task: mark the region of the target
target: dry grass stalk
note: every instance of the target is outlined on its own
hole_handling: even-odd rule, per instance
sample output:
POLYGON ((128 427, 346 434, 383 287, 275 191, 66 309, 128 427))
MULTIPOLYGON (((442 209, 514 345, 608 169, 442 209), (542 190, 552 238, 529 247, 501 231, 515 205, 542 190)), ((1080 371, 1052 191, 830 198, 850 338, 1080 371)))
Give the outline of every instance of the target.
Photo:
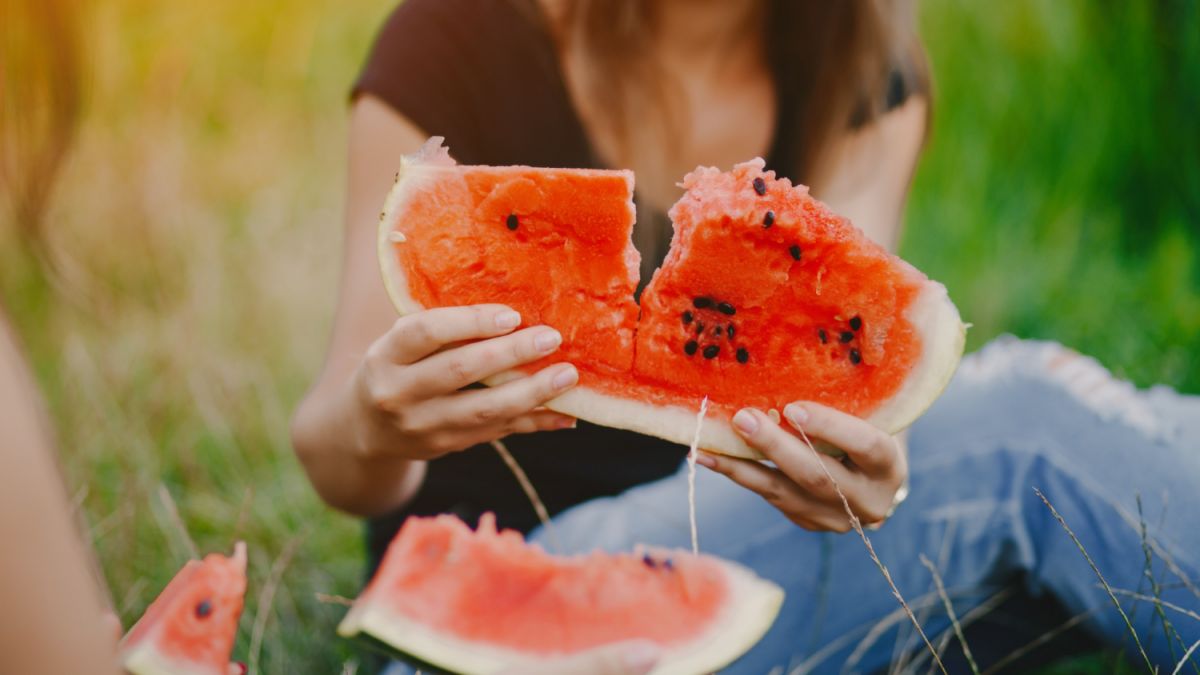
POLYGON ((527 475, 519 465, 507 447, 499 440, 493 440, 490 444, 500 456, 506 465, 514 475, 533 507, 541 524, 545 530, 553 548, 557 551, 562 550, 551 522, 549 514, 536 489, 532 484, 527 475))
POLYGON ((1047 643, 1078 624, 1093 613, 1089 610, 1075 615, 1057 627, 1041 635, 1010 653, 990 666, 987 670, 983 671, 982 675, 994 675, 1001 672, 1005 667, 1039 647, 1047 643))
POLYGON ((1079 539, 1061 515, 1038 488, 1034 488, 1034 491, 1050 510, 1054 517, 1068 534, 1081 552, 1093 572, 1098 578, 1113 604, 1123 619, 1136 645, 1150 672, 1157 672, 1149 658, 1131 621, 1117 599, 1111 588, 1079 539))
POLYGON ((1198 640, 1191 645, 1177 664, 1175 669, 1173 670, 1172 675, 1178 675, 1185 663, 1187 663, 1190 657, 1197 648, 1200 647, 1200 640, 1198 640))
POLYGON ((936 664, 944 675, 948 675, 943 662, 909 606, 895 584, 887 568, 878 557, 869 538, 865 533, 860 520, 850 507, 848 500, 837 481, 829 471, 807 435, 802 429, 798 429, 801 437, 812 453, 818 464, 834 488, 842 503, 851 525, 864 543, 871 558, 887 582, 893 595, 902 607, 929 650, 936 664))
POLYGON ((259 664, 262 644, 267 622, 269 618, 274 599, 284 573, 305 537, 307 533, 301 533, 290 540, 272 564, 267 578, 257 599, 257 605, 248 654, 248 671, 250 675, 255 675, 259 672, 259 664))
POLYGON ((160 483, 158 487, 158 496, 166 512, 168 520, 188 551, 191 559, 200 559, 199 550, 190 535, 179 513, 175 502, 165 485, 160 483))
POLYGON ((942 580, 935 566, 924 554, 920 554, 919 558, 921 562, 931 573, 939 596, 950 620, 955 634, 960 642, 963 652, 974 675, 979 675, 980 671, 964 635, 961 624, 946 591, 942 580))

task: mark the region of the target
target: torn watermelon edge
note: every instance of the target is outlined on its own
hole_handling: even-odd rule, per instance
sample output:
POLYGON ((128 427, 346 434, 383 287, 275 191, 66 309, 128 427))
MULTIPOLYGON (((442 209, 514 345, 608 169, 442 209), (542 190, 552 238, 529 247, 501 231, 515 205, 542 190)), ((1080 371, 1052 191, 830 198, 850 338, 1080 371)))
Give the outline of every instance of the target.
MULTIPOLYGON (((864 420, 892 435, 903 431, 924 413, 948 386, 965 349, 966 327, 943 284, 927 279, 904 315, 920 337, 922 353, 899 389, 864 420)), ((695 433, 698 399, 695 408, 647 403, 642 399, 616 397, 581 384, 544 404, 552 410, 603 426, 624 429, 658 437, 683 445, 689 445, 695 433)), ((391 239, 398 216, 425 181, 458 166, 445 146, 443 137, 430 137, 418 152, 404 157, 379 219, 377 249, 385 290, 401 316, 427 309, 409 293, 407 274, 395 256, 394 247, 404 242, 391 239)), ((748 445, 732 427, 730 420, 711 415, 704 422, 699 443, 700 448, 736 457, 764 459, 760 452, 748 445)), ((510 370, 482 381, 492 387, 527 375, 519 370, 510 370)), ((633 194, 633 172, 620 170, 627 180, 633 194)), ((841 452, 820 444, 818 448, 837 455, 841 452)))

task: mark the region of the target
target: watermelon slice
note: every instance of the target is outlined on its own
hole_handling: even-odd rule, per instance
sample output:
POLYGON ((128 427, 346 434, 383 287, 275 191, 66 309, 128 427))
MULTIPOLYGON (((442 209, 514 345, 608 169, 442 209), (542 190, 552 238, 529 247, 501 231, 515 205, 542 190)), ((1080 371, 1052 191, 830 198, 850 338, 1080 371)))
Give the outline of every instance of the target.
POLYGON ((452 515, 407 519, 389 547, 377 573, 337 629, 343 637, 369 636, 414 661, 464 675, 495 672, 634 638, 654 640, 666 650, 654 675, 710 673, 734 660, 757 642, 771 625, 783 600, 783 590, 740 566, 710 557, 677 550, 647 549, 632 554, 555 557, 524 541, 517 531, 497 531, 493 515, 485 514, 476 532, 452 515))
POLYGON ((246 551, 244 543, 237 542, 232 558, 210 553, 202 561, 190 560, 176 575, 122 640, 119 649, 119 659, 125 670, 133 675, 228 675, 232 653, 246 588, 246 551))
POLYGON ((574 362, 580 373, 579 385, 546 406, 594 423, 642 432, 687 445, 692 438, 698 402, 708 395, 711 406, 700 443, 703 448, 738 456, 758 456, 730 427, 729 418, 744 405, 778 411, 793 400, 813 400, 859 416, 892 434, 910 425, 947 385, 963 352, 965 329, 944 287, 887 251, 808 194, 807 188, 777 177, 757 158, 726 172, 700 167, 684 179, 685 194, 670 211, 675 230, 671 250, 636 304, 639 255, 630 240, 634 217, 632 172, 457 165, 435 137, 415 156, 405 158, 382 214, 379 241, 380 260, 388 293, 401 314, 442 306, 503 302, 520 312, 526 325, 547 324, 561 331, 564 341, 558 352, 544 360, 489 379, 492 386, 558 361, 574 362))

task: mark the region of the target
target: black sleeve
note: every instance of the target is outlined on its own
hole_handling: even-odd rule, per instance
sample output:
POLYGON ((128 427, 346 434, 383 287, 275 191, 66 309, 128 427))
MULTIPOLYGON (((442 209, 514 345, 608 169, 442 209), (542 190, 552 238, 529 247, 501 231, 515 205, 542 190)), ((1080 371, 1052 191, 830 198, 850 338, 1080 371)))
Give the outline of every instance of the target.
POLYGON ((474 154, 483 140, 480 134, 478 103, 473 91, 482 69, 475 54, 473 33, 478 15, 462 0, 405 0, 389 16, 376 39, 361 73, 352 90, 352 98, 368 93, 379 98, 428 134, 445 136, 456 157, 474 154))

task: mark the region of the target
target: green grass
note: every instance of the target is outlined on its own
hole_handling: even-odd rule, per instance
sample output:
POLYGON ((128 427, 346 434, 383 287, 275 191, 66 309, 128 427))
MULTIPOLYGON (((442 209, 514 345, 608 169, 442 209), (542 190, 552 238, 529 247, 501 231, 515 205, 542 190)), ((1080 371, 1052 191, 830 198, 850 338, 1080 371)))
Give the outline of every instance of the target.
MULTIPOLYGON (((86 119, 49 213, 47 238, 56 273, 48 275, 14 247, 11 227, 0 227, 0 290, 33 360, 60 434, 64 471, 86 517, 117 607, 126 623, 133 621, 189 554, 188 535, 201 551, 228 550, 237 537, 249 541, 251 588, 236 655, 266 673, 339 672, 351 652, 332 632, 344 609, 318 602, 315 593, 354 595, 361 571, 360 525, 321 506, 288 447, 287 417, 320 362, 333 306, 344 170, 345 101, 349 84, 391 0, 310 0, 302 3, 213 1, 202 3, 100 2, 85 15, 90 62, 86 119), (171 495, 186 526, 187 536, 172 521, 159 487, 171 495), (277 590, 269 604, 258 602, 267 587, 277 590)), ((1143 386, 1157 382, 1200 392, 1200 109, 1200 35, 1196 2, 1094 4, 1080 0, 973 3, 927 0, 921 13, 938 87, 935 128, 910 201, 903 254, 949 287, 968 322, 972 348, 1001 332, 1063 340, 1143 386)), ((1085 668, 1111 671, 1113 661, 1093 656, 1085 668)))

